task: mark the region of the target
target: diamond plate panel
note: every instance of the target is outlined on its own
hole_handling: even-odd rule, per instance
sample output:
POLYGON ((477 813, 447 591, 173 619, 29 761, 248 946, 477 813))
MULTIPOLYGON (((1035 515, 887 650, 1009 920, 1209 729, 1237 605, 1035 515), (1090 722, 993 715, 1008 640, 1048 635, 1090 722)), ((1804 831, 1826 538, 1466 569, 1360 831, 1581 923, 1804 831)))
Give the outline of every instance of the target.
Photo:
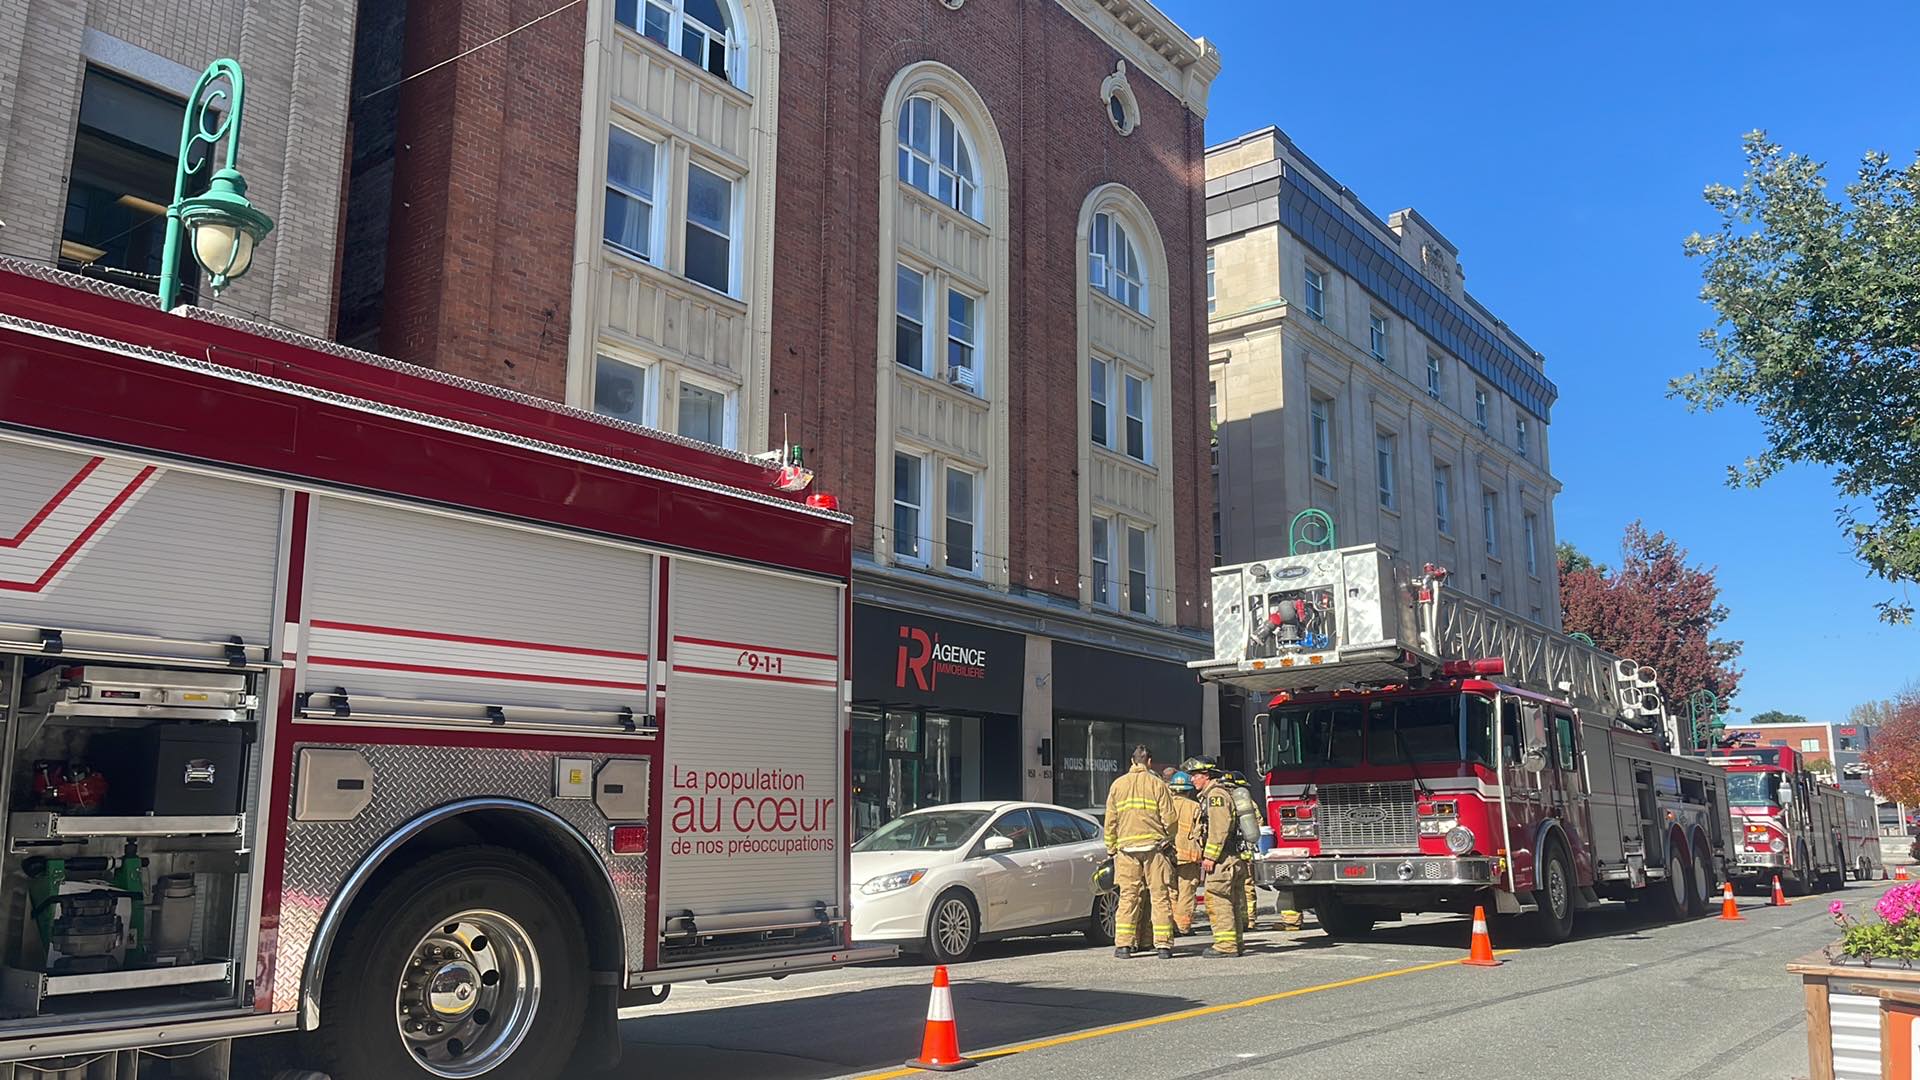
MULTIPOLYGON (((305 747, 351 749, 363 753, 374 769, 374 797, 368 809, 351 822, 289 822, 272 995, 275 1011, 295 1010, 310 947, 321 920, 350 873, 380 841, 427 810, 460 800, 491 797, 519 800, 546 809, 575 827, 604 862, 611 853, 607 822, 592 800, 557 800, 551 793, 556 757, 591 758, 596 767, 609 756, 465 747, 378 746, 340 742, 296 743, 294 753, 305 747)), ((643 856, 620 856, 617 871, 609 861, 617 906, 625 937, 624 958, 628 972, 643 968, 647 867, 643 856)), ((289 820, 297 777, 286 794, 289 820)))

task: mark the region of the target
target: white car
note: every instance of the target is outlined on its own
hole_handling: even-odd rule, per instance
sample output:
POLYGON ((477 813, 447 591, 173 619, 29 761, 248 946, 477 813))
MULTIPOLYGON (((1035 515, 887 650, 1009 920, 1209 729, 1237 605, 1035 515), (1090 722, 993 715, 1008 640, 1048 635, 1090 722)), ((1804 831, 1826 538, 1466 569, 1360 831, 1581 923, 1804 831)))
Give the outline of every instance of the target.
POLYGON ((856 844, 851 858, 853 938, 857 941, 896 943, 942 964, 965 960, 979 942, 1015 936, 1082 932, 1095 944, 1112 945, 1115 894, 1094 892, 1092 874, 1106 858, 1101 826, 1087 814, 1058 806, 1020 802, 975 802, 929 807, 894 819, 856 844))

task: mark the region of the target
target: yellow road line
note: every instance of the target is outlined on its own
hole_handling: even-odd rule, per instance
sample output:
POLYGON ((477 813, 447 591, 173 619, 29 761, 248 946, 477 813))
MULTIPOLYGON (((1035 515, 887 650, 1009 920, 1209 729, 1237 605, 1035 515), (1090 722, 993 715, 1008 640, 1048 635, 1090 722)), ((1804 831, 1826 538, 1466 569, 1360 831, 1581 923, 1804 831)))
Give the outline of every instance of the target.
MULTIPOLYGON (((1174 1022, 1249 1008, 1319 992, 1345 988, 1395 977, 1459 966, 1461 961, 1457 959, 1430 963, 1270 994, 1235 1002, 1204 1006, 1175 1013, 1082 1031, 1056 1037, 967 1055, 976 1060, 989 1060, 1127 1032, 1174 1022)), ((866 1075, 855 1080, 895 1080, 921 1073, 918 1069, 903 1068, 885 1072, 866 1075)), ((1514 949, 1495 950, 1497 956, 1509 955, 1520 950, 1514 949)))

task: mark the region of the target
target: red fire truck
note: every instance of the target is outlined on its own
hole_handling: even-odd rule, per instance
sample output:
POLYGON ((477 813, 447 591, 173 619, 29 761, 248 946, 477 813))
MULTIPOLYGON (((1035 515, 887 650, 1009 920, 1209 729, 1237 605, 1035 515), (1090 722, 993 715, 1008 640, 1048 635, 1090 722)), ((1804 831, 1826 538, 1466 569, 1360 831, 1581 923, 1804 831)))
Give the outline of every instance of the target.
POLYGON ((1271 704, 1256 726, 1276 846, 1255 862, 1256 882, 1279 889, 1282 907, 1314 910, 1323 929, 1335 937, 1358 936, 1409 911, 1469 911, 1475 904, 1527 917, 1538 937, 1556 941, 1570 934, 1576 913, 1608 899, 1648 899, 1671 918, 1701 913, 1720 875, 1730 829, 1725 774, 1706 762, 1665 752, 1670 736, 1651 671, 1454 590, 1439 567, 1413 570, 1379 547, 1368 545, 1260 561, 1214 571, 1215 657, 1195 664, 1204 678, 1240 687, 1271 704))
POLYGON ((141 294, 9 262, 0 270, 0 802, 8 813, 0 860, 0 1075, 130 1077, 191 1055, 197 1076, 223 1076, 234 1036, 304 1030, 333 1080, 574 1075, 618 1058, 617 1007, 658 1001, 672 982, 788 975, 892 954, 850 947, 848 888, 849 518, 776 489, 776 471, 743 456, 200 310, 161 312, 141 294))
POLYGON ((1884 872, 1880 851, 1876 806, 1872 797, 1823 783, 1807 768, 1806 756, 1794 748, 1749 746, 1714 749, 1708 758, 1726 769, 1734 819, 1740 830, 1732 873, 1738 886, 1767 890, 1777 874, 1785 891, 1798 896, 1817 889, 1840 888, 1849 874, 1861 881, 1884 872))

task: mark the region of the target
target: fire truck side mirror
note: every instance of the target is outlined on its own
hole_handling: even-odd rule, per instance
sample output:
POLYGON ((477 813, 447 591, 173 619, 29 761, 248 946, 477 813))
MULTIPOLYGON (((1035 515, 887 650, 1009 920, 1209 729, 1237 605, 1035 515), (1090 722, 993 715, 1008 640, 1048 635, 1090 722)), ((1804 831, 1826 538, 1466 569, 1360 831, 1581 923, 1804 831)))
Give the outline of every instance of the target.
POLYGON ((1527 761, 1538 755, 1544 764, 1547 747, 1547 737, 1545 711, 1538 703, 1522 702, 1520 707, 1521 723, 1521 734, 1524 748, 1523 761, 1527 761))
POLYGON ((1263 770, 1271 769, 1273 760, 1269 753, 1270 734, 1269 730, 1270 714, 1264 712, 1254 715, 1254 735, 1256 746, 1256 759, 1259 763, 1259 768, 1263 770))

